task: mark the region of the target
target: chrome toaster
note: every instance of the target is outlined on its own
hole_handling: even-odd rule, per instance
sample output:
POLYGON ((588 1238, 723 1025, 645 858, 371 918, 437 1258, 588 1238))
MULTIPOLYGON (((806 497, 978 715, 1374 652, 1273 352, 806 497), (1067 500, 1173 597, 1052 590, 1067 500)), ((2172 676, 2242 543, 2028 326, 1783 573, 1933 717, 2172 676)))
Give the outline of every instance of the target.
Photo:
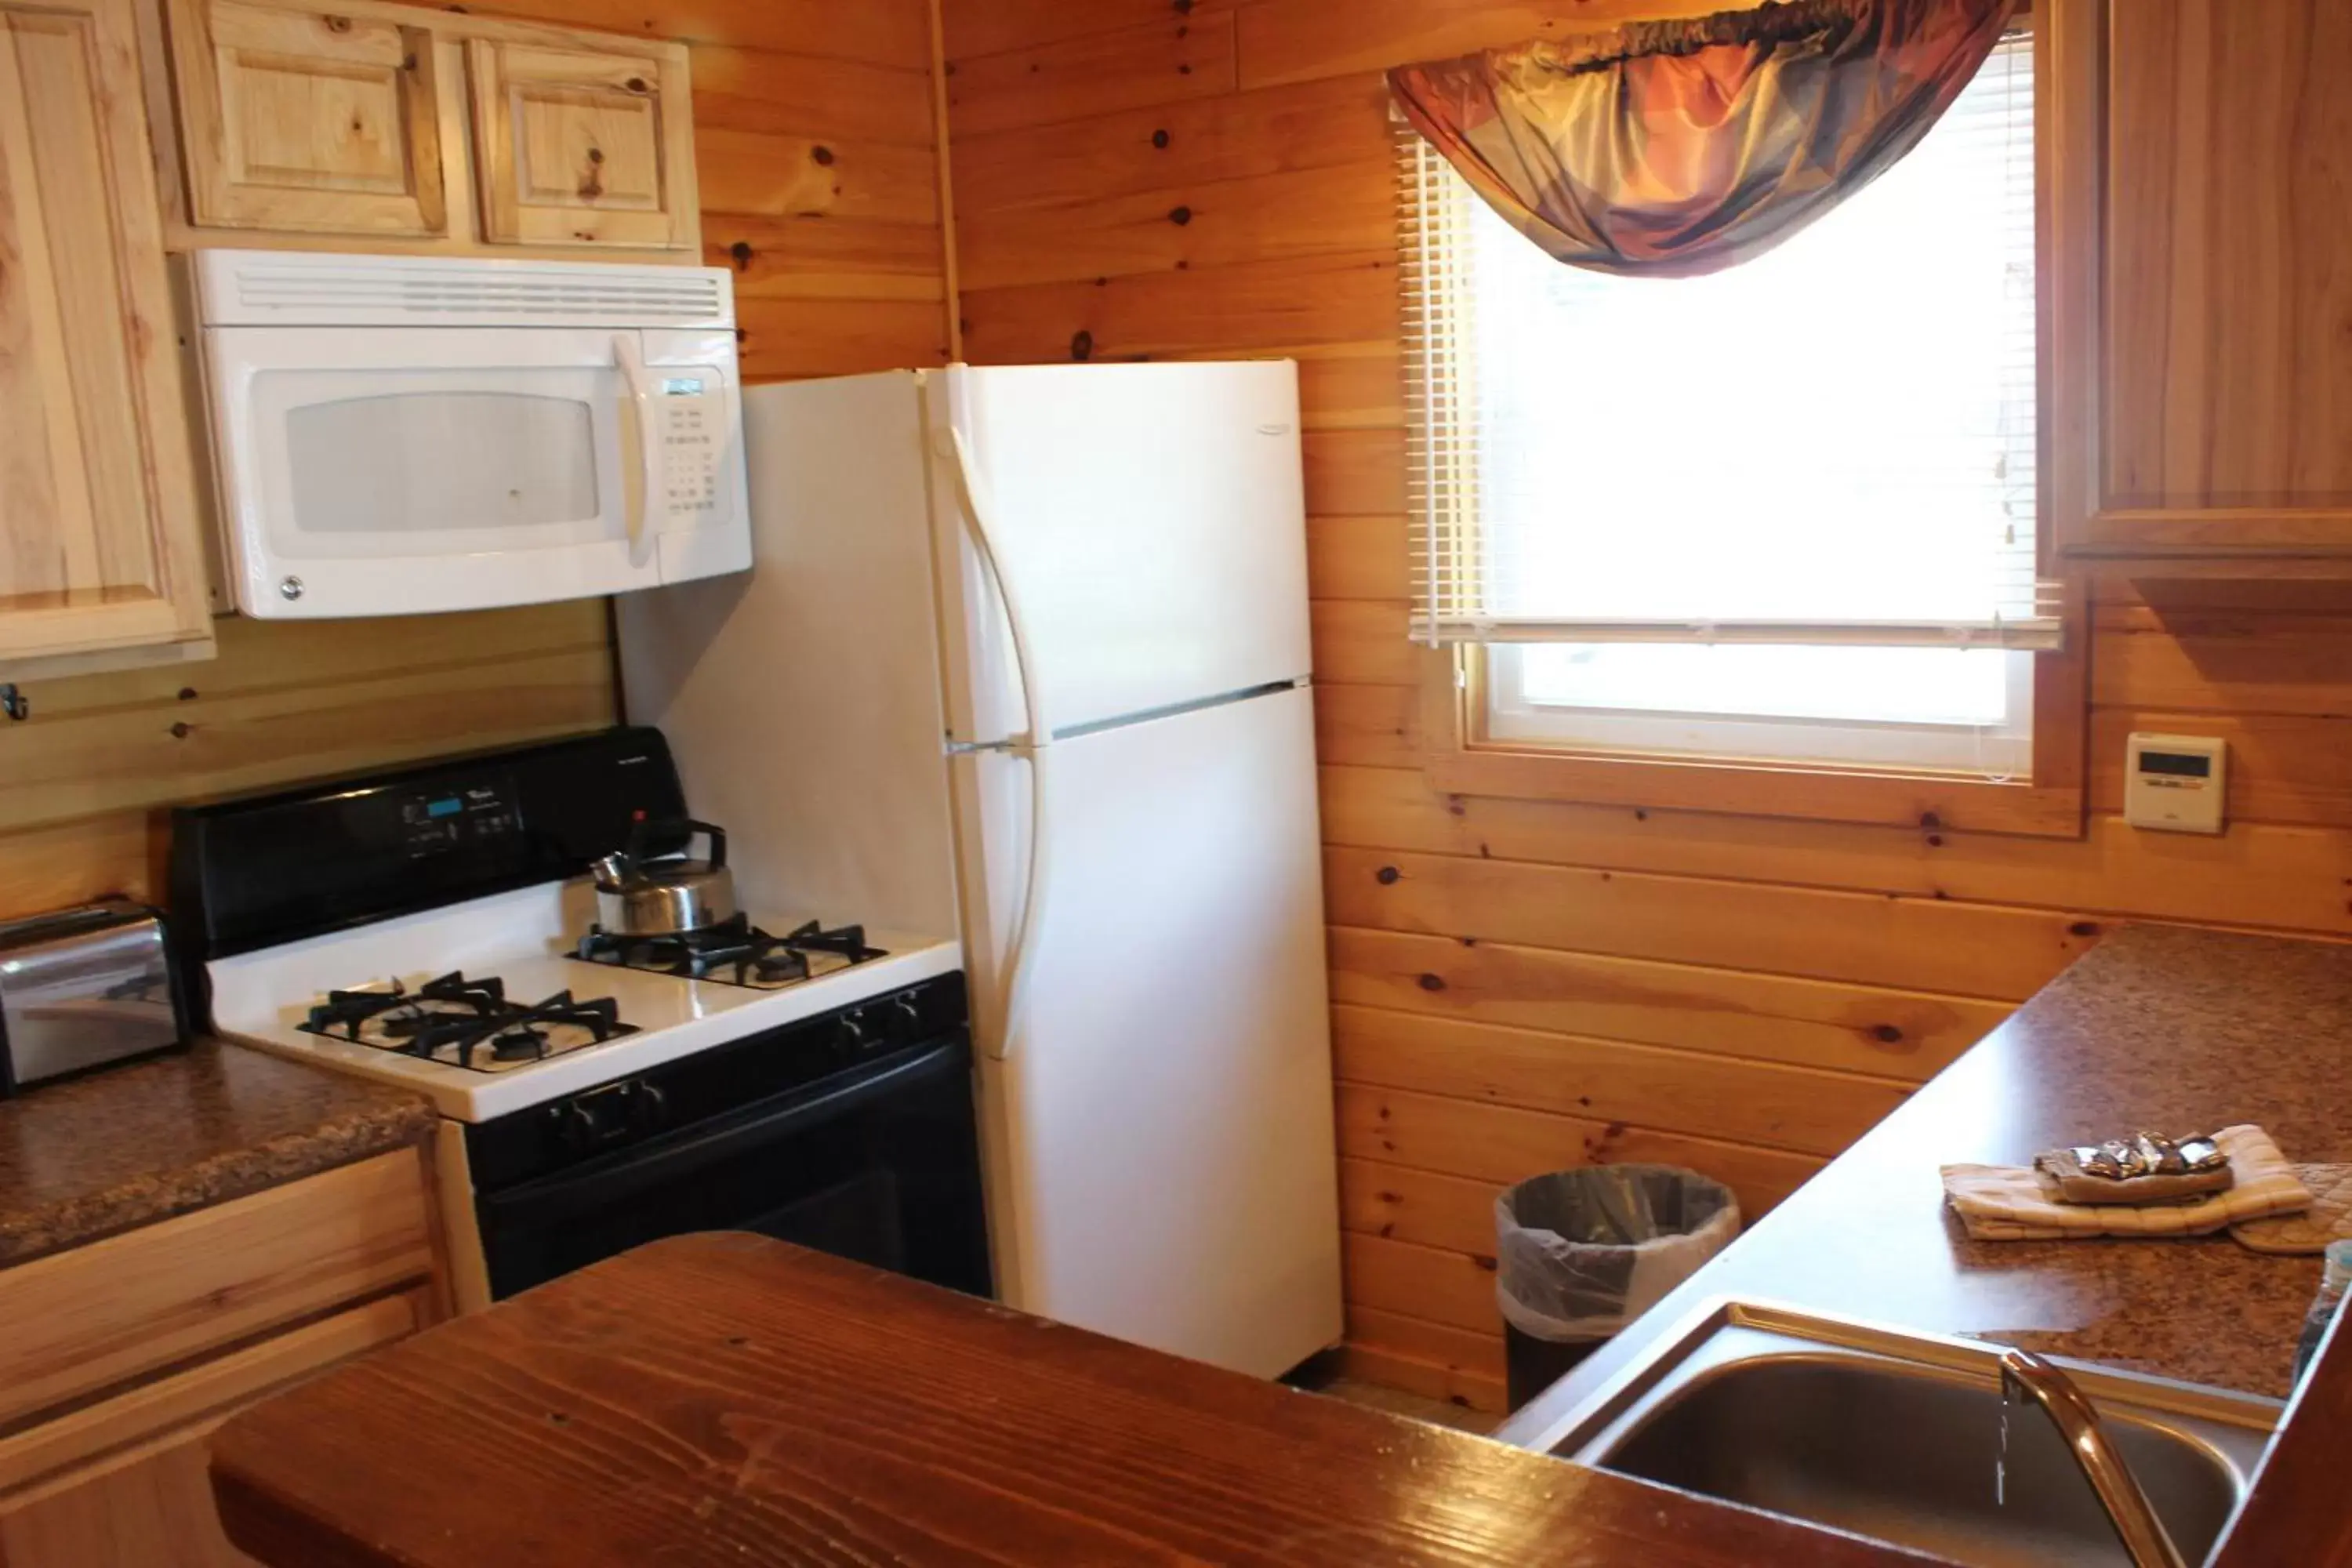
POLYGON ((42 1081, 177 1046, 184 1040, 184 1019, 160 914, 152 910, 118 900, 0 925, 0 1093, 12 1094, 42 1081))

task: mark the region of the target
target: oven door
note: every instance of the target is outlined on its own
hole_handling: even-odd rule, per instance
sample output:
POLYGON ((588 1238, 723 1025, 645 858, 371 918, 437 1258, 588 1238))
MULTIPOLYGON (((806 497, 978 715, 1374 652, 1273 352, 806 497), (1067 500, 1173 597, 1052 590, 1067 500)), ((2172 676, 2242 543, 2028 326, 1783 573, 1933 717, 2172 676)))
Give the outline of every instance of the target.
POLYGON ((691 468, 673 464, 690 401, 697 434, 709 434, 723 456, 740 462, 730 432, 737 401, 731 335, 632 329, 216 327, 206 330, 205 360, 220 490, 239 608, 257 617, 334 617, 446 611, 600 595, 650 586, 663 581, 664 536, 674 521, 697 537, 706 521, 740 520, 733 486, 704 486, 699 444, 691 468), (695 480, 693 497, 674 495, 673 468, 695 480))
POLYGON ((992 1294, 974 1120, 969 1043, 959 1034, 502 1192, 477 1195, 477 1216, 493 1297, 499 1299, 662 1237, 699 1231, 740 1230, 761 1233, 978 1295, 992 1294))

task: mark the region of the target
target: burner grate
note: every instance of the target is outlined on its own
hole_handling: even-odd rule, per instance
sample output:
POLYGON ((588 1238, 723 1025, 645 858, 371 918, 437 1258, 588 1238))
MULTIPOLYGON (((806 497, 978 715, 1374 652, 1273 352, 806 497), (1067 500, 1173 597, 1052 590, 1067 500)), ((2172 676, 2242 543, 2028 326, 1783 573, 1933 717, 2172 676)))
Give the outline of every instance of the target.
POLYGON ((332 991, 309 1012, 303 1031, 483 1071, 541 1058, 558 1052, 556 1030, 586 1036, 579 1044, 598 1044, 638 1031, 619 1019, 617 1003, 608 996, 578 1001, 568 989, 529 1006, 508 1002, 502 982, 495 976, 471 981, 458 971, 408 989, 395 977, 382 990, 332 991))
POLYGON ((779 938, 753 925, 740 914, 699 931, 661 937, 633 937, 593 928, 578 943, 574 956, 583 961, 697 979, 709 979, 758 988, 776 988, 814 978, 815 974, 887 956, 884 951, 868 945, 861 924, 828 929, 813 920, 779 938), (813 960, 835 959, 821 971, 813 960))

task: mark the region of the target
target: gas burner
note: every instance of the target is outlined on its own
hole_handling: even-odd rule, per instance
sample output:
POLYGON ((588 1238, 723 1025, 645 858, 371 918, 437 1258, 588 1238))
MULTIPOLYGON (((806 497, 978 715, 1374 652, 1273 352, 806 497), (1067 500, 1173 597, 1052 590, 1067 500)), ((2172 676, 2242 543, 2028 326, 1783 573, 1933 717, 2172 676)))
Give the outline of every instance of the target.
POLYGON ((568 989, 529 1007, 508 1002, 499 978, 470 980, 455 971, 409 990, 395 977, 380 988, 330 992, 325 1001, 313 1006, 301 1028, 307 1032, 486 1072, 500 1071, 636 1032, 636 1026, 619 1021, 616 1003, 609 997, 578 1002, 568 989))
POLYGON ((579 942, 573 956, 583 961, 700 980, 707 979, 757 989, 779 989, 886 955, 884 951, 867 945, 862 925, 827 930, 813 920, 780 937, 755 927, 740 913, 728 921, 697 931, 662 937, 629 937, 593 928, 579 942))

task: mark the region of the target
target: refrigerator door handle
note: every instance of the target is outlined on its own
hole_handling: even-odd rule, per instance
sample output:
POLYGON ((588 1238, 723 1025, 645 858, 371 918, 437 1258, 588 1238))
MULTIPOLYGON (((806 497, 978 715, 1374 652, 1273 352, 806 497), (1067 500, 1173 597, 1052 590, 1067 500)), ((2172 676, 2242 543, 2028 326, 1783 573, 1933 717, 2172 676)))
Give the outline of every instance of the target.
POLYGON ((1046 873, 1046 809, 1048 735, 1044 721, 1031 641, 1018 599, 996 553, 990 521, 992 510, 985 483, 962 431, 949 426, 945 444, 963 503, 961 510, 969 533, 1003 608, 1023 692, 1024 731, 991 747, 1024 759, 1030 767, 1027 857, 1019 911, 1001 964, 1004 1002, 995 1040, 987 1043, 992 1056, 1010 1055, 1027 960, 1038 929, 1046 873))

